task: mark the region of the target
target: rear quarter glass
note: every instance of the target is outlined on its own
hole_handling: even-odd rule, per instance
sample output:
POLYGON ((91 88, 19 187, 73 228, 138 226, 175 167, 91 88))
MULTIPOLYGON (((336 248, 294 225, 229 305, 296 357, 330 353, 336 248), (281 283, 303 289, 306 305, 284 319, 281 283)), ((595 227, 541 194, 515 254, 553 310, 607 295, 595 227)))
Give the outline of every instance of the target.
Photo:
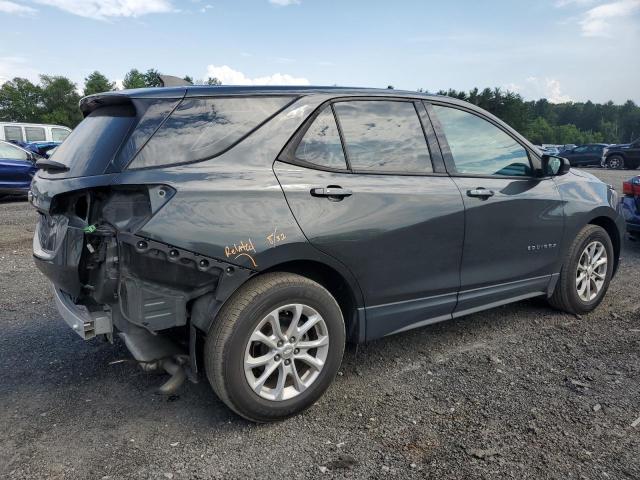
POLYGON ((128 169, 135 169, 193 162, 212 158, 228 149, 292 101, 292 97, 239 97, 237 98, 187 98, 176 108, 129 165, 128 169))

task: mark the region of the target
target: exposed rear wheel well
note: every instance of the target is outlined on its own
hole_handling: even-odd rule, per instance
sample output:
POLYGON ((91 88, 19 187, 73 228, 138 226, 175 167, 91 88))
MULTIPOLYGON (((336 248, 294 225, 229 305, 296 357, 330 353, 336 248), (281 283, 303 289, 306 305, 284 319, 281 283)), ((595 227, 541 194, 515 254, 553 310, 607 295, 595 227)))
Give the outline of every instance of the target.
POLYGON ((317 262, 305 260, 293 261, 277 265, 266 270, 263 273, 276 271, 294 273, 308 278, 318 283, 328 290, 337 301, 341 309, 345 323, 345 328, 347 336, 347 340, 351 342, 357 342, 359 329, 355 296, 350 286, 343 276, 334 269, 324 264, 317 262))
POLYGON ((619 263, 621 247, 621 240, 619 232, 617 227, 614 221, 608 217, 597 217, 589 222, 589 224, 597 225, 603 228, 608 234, 611 239, 613 246, 615 258, 614 269, 614 275, 616 271, 619 263))

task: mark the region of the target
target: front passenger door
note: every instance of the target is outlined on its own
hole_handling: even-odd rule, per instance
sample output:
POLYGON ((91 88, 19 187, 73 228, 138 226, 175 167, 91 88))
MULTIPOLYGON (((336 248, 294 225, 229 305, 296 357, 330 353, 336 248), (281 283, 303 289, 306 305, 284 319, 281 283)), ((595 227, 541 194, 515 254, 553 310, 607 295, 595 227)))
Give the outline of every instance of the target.
POLYGON ((430 110, 449 172, 463 196, 465 207, 465 234, 461 272, 461 288, 454 316, 459 316, 491 306, 545 293, 553 274, 557 274, 557 268, 563 231, 563 205, 553 178, 540 178, 534 175, 528 149, 502 127, 477 113, 456 107, 436 104, 430 110))

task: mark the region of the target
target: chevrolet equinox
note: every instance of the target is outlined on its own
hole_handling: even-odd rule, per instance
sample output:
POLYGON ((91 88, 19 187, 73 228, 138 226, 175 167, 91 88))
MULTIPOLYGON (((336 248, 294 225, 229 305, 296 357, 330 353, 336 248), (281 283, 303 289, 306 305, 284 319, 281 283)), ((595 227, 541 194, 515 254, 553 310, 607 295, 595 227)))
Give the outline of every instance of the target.
POLYGON ((109 92, 85 97, 80 104, 85 119, 49 159, 39 160, 29 199, 40 214, 32 246, 36 265, 51 281, 57 308, 66 322, 84 339, 120 336, 141 368, 171 374, 159 390, 169 394, 186 379, 195 381, 204 374, 219 397, 238 414, 258 423, 292 416, 316 402, 337 374, 346 342, 363 342, 535 296, 545 296, 553 307, 574 314, 590 312, 601 302, 618 263, 623 225, 615 190, 586 172, 571 169, 566 159, 545 155, 505 123, 473 105, 450 98, 389 90, 305 87, 180 87, 109 92))

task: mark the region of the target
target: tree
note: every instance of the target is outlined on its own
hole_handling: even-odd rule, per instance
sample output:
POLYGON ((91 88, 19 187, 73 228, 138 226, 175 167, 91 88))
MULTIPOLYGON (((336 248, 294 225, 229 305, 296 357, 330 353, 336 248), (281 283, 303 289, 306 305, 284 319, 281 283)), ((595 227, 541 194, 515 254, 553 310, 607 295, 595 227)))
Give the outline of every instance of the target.
POLYGON ((182 79, 192 84, 194 84, 194 81, 192 77, 188 75, 187 75, 182 79))
POLYGON ((115 83, 109 81, 107 77, 98 71, 93 71, 89 76, 85 78, 84 94, 85 96, 109 91, 113 90, 115 87, 115 83))
POLYGON ((143 75, 146 87, 159 87, 163 85, 160 79, 160 72, 154 69, 149 69, 143 75))
POLYGON ((27 122, 36 123, 40 122, 43 111, 43 104, 42 100, 43 93, 41 88, 26 79, 17 77, 12 80, 4 83, 0 88, 0 120, 5 121, 27 122))
POLYGON ((146 87, 146 80, 145 75, 136 69, 131 69, 125 76, 123 82, 123 87, 126 89, 142 88, 146 87))
POLYGON ((76 89, 76 85, 65 77, 59 76, 55 76, 41 75, 42 100, 44 112, 41 118, 43 122, 64 125, 73 128, 83 119, 82 115, 78 105, 80 97, 76 89))
POLYGON ((214 77, 209 77, 206 82, 207 85, 213 86, 217 86, 222 85, 222 83, 218 78, 214 77))

